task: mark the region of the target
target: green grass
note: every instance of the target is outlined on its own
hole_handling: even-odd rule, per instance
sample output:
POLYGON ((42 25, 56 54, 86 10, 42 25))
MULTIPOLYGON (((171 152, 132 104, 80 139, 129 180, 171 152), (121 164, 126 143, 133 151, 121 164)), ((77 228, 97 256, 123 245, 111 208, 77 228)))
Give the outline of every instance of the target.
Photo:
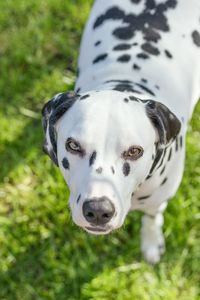
POLYGON ((142 259, 139 248, 140 212, 134 212, 129 215, 123 228, 109 236, 101 237, 89 236, 72 223, 67 203, 69 194, 63 179, 59 172, 41 150, 42 138, 40 111, 44 103, 55 93, 73 88, 80 38, 92 1, 80 0, 30 0, 0 1, 0 48, 1 66, 0 89, 0 228, 0 300, 30 300, 35 299, 70 300, 75 299, 116 300, 137 299, 141 300, 174 299, 188 300, 199 299, 200 267, 200 207, 200 105, 197 106, 187 136, 187 156, 185 174, 180 189, 166 211, 165 234, 167 241, 167 251, 160 264, 154 267, 147 264, 142 259))

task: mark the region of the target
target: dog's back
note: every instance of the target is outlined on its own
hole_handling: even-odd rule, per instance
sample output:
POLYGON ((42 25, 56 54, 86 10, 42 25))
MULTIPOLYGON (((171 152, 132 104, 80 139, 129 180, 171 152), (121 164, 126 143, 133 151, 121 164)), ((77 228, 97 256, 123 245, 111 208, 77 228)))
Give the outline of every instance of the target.
MULTIPOLYGON (((79 68, 80 74, 76 84, 76 89, 84 91, 101 88, 109 90, 111 85, 116 86, 116 80, 127 81, 132 81, 139 85, 143 85, 143 93, 146 87, 146 94, 168 105, 173 111, 177 111, 178 116, 187 119, 190 117, 195 104, 200 94, 200 25, 199 20, 200 2, 197 0, 169 0, 165 1, 151 0, 97 0, 94 5, 83 36, 79 61, 79 68)), ((139 92, 142 88, 138 86, 139 92)))

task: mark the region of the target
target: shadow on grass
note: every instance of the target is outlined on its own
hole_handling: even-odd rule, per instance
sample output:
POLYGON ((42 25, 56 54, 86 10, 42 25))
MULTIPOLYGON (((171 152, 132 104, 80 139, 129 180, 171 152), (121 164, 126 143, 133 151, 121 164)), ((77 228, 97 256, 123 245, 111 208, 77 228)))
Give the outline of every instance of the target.
POLYGON ((43 139, 42 134, 42 130, 41 121, 39 120, 30 120, 25 126, 23 130, 20 134, 16 136, 14 140, 9 142, 4 143, 4 145, 3 150, 0 152, 1 162, 2 160, 0 176, 0 181, 3 181, 4 178, 9 175, 10 172, 20 164, 23 164, 27 155, 31 153, 29 152, 33 149, 39 154, 40 150, 41 151, 41 155, 43 155, 42 148, 43 139))

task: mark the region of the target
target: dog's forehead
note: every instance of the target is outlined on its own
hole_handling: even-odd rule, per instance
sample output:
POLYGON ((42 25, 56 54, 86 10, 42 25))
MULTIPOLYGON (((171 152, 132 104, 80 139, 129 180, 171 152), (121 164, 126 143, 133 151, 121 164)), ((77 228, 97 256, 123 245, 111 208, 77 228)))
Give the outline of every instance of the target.
POLYGON ((104 139, 109 139, 114 142, 119 139, 124 143, 129 143, 129 139, 133 138, 135 142, 141 143, 142 141, 148 143, 154 131, 145 110, 145 104, 127 93, 115 91, 93 91, 80 95, 77 101, 61 119, 59 126, 63 135, 66 137, 68 135, 72 135, 78 138, 90 140, 94 140, 94 136, 96 141, 104 139))

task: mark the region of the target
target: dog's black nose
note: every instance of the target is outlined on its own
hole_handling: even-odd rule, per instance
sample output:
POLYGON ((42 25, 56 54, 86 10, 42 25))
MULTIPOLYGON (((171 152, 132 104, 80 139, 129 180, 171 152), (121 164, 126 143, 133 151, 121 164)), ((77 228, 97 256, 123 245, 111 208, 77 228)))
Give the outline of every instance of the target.
POLYGON ((111 201, 106 197, 103 197, 99 198, 94 198, 90 200, 85 201, 83 204, 83 214, 86 219, 90 224, 95 225, 103 225, 109 222, 114 214, 115 212, 115 208, 111 201))

